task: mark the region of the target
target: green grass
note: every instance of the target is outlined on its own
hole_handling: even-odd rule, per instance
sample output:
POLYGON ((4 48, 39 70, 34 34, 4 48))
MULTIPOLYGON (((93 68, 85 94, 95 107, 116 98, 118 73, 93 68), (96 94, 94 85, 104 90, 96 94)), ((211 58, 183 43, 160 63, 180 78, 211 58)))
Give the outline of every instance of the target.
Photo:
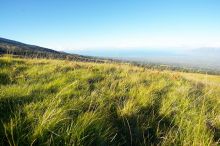
POLYGON ((220 76, 209 77, 198 74, 193 74, 193 79, 191 74, 165 71, 150 70, 126 64, 102 63, 104 64, 94 63, 73 62, 67 61, 39 59, 20 59, 7 56, 0 59, 0 145, 11 145, 15 146, 26 145, 116 145, 177 145, 198 146, 219 145, 220 133, 220 86, 218 86, 220 80, 220 76), (205 82, 201 78, 206 78, 205 82))

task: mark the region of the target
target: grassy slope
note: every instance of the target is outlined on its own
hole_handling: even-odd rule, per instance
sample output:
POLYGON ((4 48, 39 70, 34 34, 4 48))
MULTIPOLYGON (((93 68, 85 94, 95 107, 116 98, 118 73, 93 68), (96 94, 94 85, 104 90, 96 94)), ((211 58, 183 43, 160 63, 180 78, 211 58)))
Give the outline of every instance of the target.
POLYGON ((205 75, 194 74, 192 80, 192 74, 188 74, 166 71, 161 72, 154 70, 149 70, 124 64, 104 64, 75 62, 55 60, 33 59, 19 59, 7 57, 0 57, 0 116, 1 120, 0 127, 0 145, 98 145, 154 145, 158 144, 163 145, 216 145, 220 137, 220 87, 216 85, 220 83, 220 76, 206 77, 206 82, 198 82, 205 75), (215 84, 206 84, 210 77, 215 84))

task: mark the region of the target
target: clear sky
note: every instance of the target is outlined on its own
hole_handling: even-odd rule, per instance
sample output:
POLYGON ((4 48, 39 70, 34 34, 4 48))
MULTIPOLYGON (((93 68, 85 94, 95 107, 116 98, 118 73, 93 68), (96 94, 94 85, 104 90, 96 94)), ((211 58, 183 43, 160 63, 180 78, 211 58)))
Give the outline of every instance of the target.
POLYGON ((111 49, 138 48, 183 48, 216 47, 220 47, 220 0, 0 0, 0 37, 1 37, 60 50, 84 49, 101 48, 111 49))

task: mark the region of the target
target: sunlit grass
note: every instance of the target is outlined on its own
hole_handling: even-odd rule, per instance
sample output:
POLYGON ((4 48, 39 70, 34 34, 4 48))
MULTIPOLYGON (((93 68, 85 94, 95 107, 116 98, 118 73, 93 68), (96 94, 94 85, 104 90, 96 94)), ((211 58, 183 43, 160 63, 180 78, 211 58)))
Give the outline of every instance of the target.
POLYGON ((207 75, 151 70, 126 64, 112 63, 103 63, 73 62, 61 60, 37 59, 20 59, 7 56, 0 58, 0 116, 1 120, 0 127, 0 145, 109 145, 192 145, 196 146, 201 145, 215 145, 219 144, 220 132, 220 89, 218 85, 220 82, 220 77, 207 75))

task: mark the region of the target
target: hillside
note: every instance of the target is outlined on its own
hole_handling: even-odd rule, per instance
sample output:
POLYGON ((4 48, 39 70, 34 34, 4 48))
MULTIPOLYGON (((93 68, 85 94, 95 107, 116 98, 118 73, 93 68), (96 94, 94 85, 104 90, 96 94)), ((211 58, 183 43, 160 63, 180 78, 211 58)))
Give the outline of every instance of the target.
POLYGON ((220 76, 174 72, 165 70, 161 71, 134 66, 124 63, 98 63, 60 60, 34 59, 14 58, 10 56, 0 57, 0 121, 0 145, 109 145, 179 145, 196 146, 219 145, 220 135, 220 76))
MULTIPOLYGON (((3 38, 0 38, 0 55, 9 54, 16 55, 17 57, 26 58, 48 58, 53 59, 70 60, 74 61, 93 62, 99 62, 101 63, 108 62, 127 63, 132 64, 137 66, 141 66, 150 69, 155 69, 162 70, 167 69, 176 71, 191 72, 216 75, 220 75, 220 71, 218 67, 217 67, 219 63, 215 62, 215 67, 210 68, 196 67, 192 66, 194 65, 178 65, 173 62, 174 63, 168 63, 164 61, 159 62, 155 60, 150 62, 143 61, 140 57, 139 59, 141 60, 129 58, 125 59, 124 57, 120 58, 108 57, 104 55, 104 57, 98 56, 99 52, 95 51, 92 54, 89 50, 87 54, 80 52, 76 50, 75 51, 71 53, 61 52, 46 48, 27 44, 7 39, 3 38), (74 52, 77 53, 81 54, 85 54, 86 55, 82 55, 74 54, 74 52)), ((152 54, 157 59, 156 54, 166 53, 168 52, 164 52, 142 51, 138 50, 131 52, 115 50, 113 52, 117 53, 117 52, 122 55, 135 54, 147 54, 149 55, 144 58, 146 59, 150 59, 152 54)), ((112 53, 107 50, 101 50, 107 54, 111 54, 112 53)), ((182 58, 182 59, 178 58, 179 62, 180 60, 184 61, 186 59, 182 58)), ((212 58, 216 58, 212 56, 207 56, 205 57, 212 58)), ((202 57, 201 55, 200 59, 204 58, 204 56, 202 57)), ((194 61, 189 61, 192 62, 196 62, 194 61)), ((198 62, 202 62, 200 61, 195 61, 198 62)), ((215 53, 216 55, 219 53, 215 53)))
POLYGON ((75 54, 71 54, 63 52, 61 52, 46 48, 33 45, 31 45, 15 41, 3 38, 0 38, 0 55, 3 54, 9 54, 18 55, 23 57, 46 58, 63 59, 74 60, 83 61, 102 62, 103 60, 96 58, 79 55, 75 54))

